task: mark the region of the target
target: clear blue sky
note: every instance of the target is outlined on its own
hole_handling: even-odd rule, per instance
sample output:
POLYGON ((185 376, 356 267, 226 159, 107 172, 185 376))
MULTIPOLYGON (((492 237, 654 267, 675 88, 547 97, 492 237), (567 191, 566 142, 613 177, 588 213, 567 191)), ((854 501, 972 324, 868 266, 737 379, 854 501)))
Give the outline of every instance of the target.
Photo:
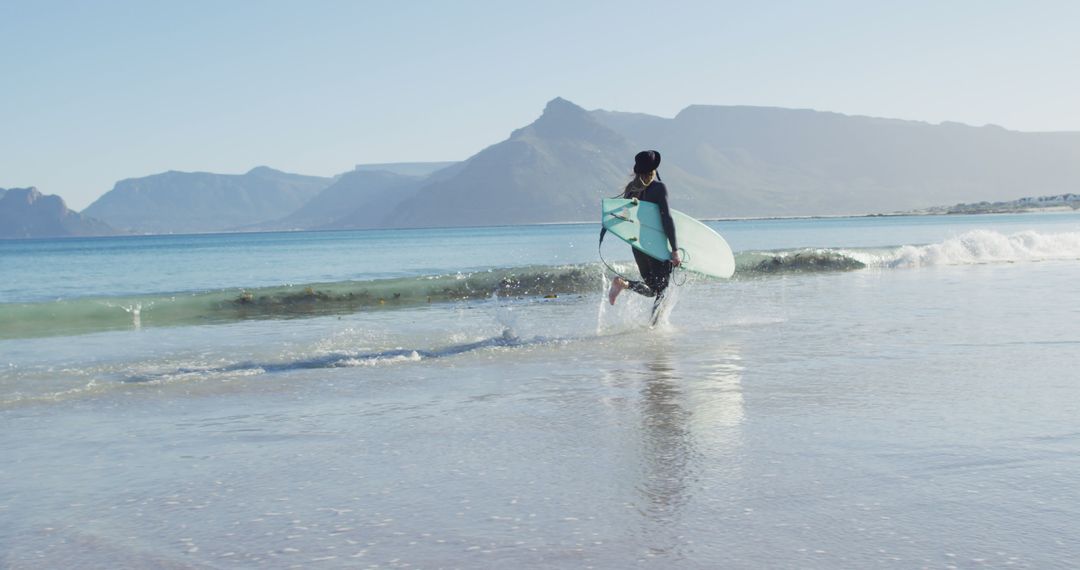
POLYGON ((672 116, 690 104, 783 106, 936 122, 992 123, 1023 131, 1080 130, 1080 3, 1071 0, 741 1, 384 1, 269 1, 241 0, 109 1, 0 0, 0 187, 37 186, 42 192, 62 195, 74 209, 82 209, 121 179, 172 170, 240 173, 260 164, 304 174, 334 175, 359 163, 462 160, 536 119, 547 101, 559 95, 584 107, 672 116))

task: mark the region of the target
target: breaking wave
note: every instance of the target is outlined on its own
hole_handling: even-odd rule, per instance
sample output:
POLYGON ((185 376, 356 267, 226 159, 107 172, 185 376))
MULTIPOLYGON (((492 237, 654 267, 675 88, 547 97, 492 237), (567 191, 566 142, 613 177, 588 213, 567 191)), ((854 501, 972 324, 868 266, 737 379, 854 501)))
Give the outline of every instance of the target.
POLYGON ((987 230, 973 230, 934 244, 870 248, 836 248, 806 249, 766 252, 748 252, 737 255, 737 275, 845 271, 873 268, 911 268, 956 265, 968 265, 1080 259, 1080 232, 1048 234, 1031 231, 1008 234, 987 230))
POLYGON ((882 257, 880 263, 889 267, 915 267, 941 265, 957 265, 1080 259, 1080 232, 1046 234, 1033 231, 1026 231, 1008 235, 988 230, 974 230, 936 244, 917 246, 902 246, 882 257))
MULTIPOLYGON (((155 326, 204 325, 250 319, 287 319, 406 308, 438 303, 456 303, 493 298, 556 298, 567 295, 593 294, 602 290, 601 263, 575 265, 498 268, 478 272, 362 281, 353 281, 128 297, 78 298, 48 302, 0 304, 0 339, 64 335, 155 326)), ((1048 234, 1031 231, 1009 234, 977 229, 934 244, 871 248, 835 248, 740 252, 736 257, 736 279, 761 278, 777 275, 936 266, 1080 259, 1080 232, 1048 234)), ((617 270, 631 274, 633 263, 616 264, 617 270)))
POLYGON ((584 292, 596 287, 599 265, 505 268, 469 273, 360 281, 352 281, 117 298, 82 298, 32 303, 0 304, 0 339, 34 337, 158 326, 204 325, 250 319, 299 318, 420 306, 435 303, 459 302, 497 297, 526 298, 553 298, 561 295, 584 292))

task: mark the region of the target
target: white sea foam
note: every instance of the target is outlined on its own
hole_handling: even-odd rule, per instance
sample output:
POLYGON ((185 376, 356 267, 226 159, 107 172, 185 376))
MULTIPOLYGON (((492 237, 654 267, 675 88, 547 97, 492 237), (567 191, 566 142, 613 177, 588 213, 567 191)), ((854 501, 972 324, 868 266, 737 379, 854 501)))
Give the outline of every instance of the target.
POLYGON ((1080 232, 1053 233, 1049 234, 1032 231, 1007 234, 989 230, 973 230, 935 244, 921 245, 907 245, 888 252, 872 254, 866 253, 850 255, 870 266, 904 268, 934 266, 1080 259, 1080 232))
POLYGON ((423 358, 416 350, 408 354, 402 354, 387 356, 375 356, 364 358, 349 358, 341 360, 335 364, 339 367, 351 367, 374 366, 404 362, 419 362, 423 358))

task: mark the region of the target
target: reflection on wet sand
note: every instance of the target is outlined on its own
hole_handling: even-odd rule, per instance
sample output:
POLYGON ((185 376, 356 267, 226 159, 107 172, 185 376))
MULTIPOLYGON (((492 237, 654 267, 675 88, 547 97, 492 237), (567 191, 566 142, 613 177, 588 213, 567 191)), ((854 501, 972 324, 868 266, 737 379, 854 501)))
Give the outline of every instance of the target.
POLYGON ((697 367, 677 364, 665 347, 659 345, 644 364, 644 383, 640 392, 640 445, 641 479, 636 487, 641 496, 639 511, 646 523, 641 531, 642 544, 651 555, 680 559, 688 545, 682 536, 686 524, 684 512, 694 501, 696 492, 713 476, 710 472, 726 463, 722 458, 739 445, 739 428, 743 418, 743 404, 737 353, 729 350, 718 351, 714 359, 697 367))

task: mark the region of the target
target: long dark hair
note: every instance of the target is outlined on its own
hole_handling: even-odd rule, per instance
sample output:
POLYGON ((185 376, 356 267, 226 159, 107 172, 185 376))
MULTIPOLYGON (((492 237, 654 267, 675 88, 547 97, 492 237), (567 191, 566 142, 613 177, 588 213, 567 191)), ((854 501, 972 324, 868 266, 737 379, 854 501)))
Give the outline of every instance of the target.
MULTIPOLYGON (((630 198, 637 197, 648 187, 641 182, 641 175, 634 173, 634 178, 624 187, 623 198, 630 198)), ((658 168, 655 172, 655 181, 662 181, 658 168)))

